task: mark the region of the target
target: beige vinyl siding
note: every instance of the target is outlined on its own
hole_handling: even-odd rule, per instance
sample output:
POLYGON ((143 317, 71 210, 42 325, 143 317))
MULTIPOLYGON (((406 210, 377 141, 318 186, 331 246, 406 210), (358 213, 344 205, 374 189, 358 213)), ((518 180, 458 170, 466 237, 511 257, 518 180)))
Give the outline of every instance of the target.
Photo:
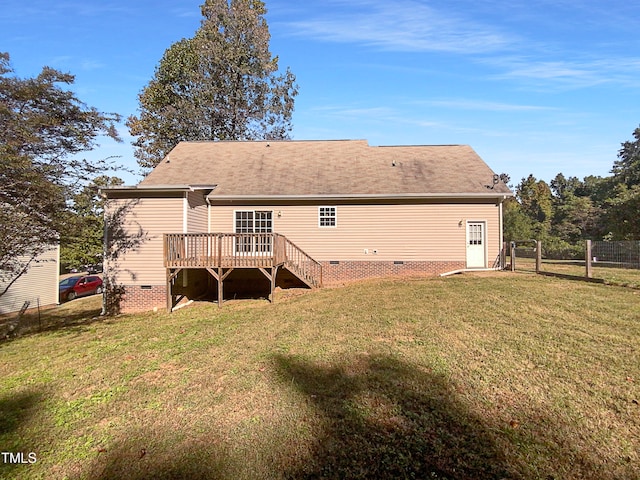
MULTIPOLYGON (((59 245, 45 252, 34 260, 27 272, 18 279, 0 299, 0 315, 19 311, 26 301, 30 302, 28 308, 36 308, 40 306, 58 304, 59 266, 59 245)), ((0 292, 6 287, 0 281, 0 292)))
POLYGON ((109 199, 107 204, 107 208, 109 212, 123 205, 129 205, 128 213, 124 222, 124 228, 127 233, 135 237, 140 231, 143 235, 141 246, 121 252, 116 262, 107 261, 107 272, 114 277, 116 285, 164 285, 166 281, 166 271, 164 266, 163 233, 183 233, 184 196, 170 198, 109 199))
POLYGON ((490 267, 499 251, 499 207, 494 204, 440 204, 344 205, 328 204, 281 206, 211 206, 211 230, 215 232, 233 232, 234 210, 249 209, 273 211, 274 232, 285 235, 318 261, 341 260, 379 260, 466 261, 466 220, 485 221, 487 228, 487 262, 490 267), (327 228, 318 226, 318 206, 337 206, 336 227, 327 228))
POLYGON ((187 233, 203 233, 207 232, 208 225, 207 218, 207 204, 202 191, 198 191, 194 192, 189 192, 187 196, 187 233))

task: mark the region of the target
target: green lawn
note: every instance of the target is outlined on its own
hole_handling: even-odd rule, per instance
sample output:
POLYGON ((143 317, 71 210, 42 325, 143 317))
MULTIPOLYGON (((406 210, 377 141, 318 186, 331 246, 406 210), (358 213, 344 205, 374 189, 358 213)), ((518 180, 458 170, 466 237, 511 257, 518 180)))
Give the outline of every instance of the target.
MULTIPOLYGON (((636 269, 614 268, 605 263, 594 262, 592 265, 592 278, 603 280, 606 283, 612 285, 625 286, 633 288, 640 288, 640 270, 636 269)), ((542 259, 542 271, 546 272, 583 277, 586 275, 586 268, 583 261, 559 260, 542 259)), ((535 259, 527 258, 516 258, 516 269, 519 271, 535 271, 535 259)))
POLYGON ((571 281, 522 273, 491 273, 422 280, 373 281, 280 298, 274 305, 263 301, 229 302, 221 309, 209 304, 197 304, 170 314, 148 314, 93 320, 100 298, 79 299, 65 306, 73 320, 67 326, 0 342, 0 449, 4 452, 36 453, 37 463, 20 465, 0 464, 0 478, 85 479, 221 478, 226 479, 361 478, 508 479, 640 479, 640 290, 571 281), (77 316, 84 307, 90 314, 86 323, 77 316))

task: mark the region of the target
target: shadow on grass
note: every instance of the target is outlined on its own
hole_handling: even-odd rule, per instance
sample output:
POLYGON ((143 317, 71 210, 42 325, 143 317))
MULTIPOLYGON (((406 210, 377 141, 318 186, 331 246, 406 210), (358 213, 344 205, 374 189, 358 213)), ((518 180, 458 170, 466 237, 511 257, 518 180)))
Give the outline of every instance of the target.
POLYGON ((282 381, 302 392, 317 409, 323 420, 323 431, 317 436, 314 457, 294 471, 288 473, 288 478, 396 478, 487 479, 520 478, 523 472, 516 473, 495 443, 495 437, 483 423, 467 409, 442 376, 418 369, 395 358, 384 356, 360 358, 340 366, 319 365, 295 357, 276 355, 274 361, 282 381))
POLYGON ((120 445, 116 450, 100 453, 100 459, 95 461, 91 472, 81 478, 88 478, 92 480, 110 480, 117 479, 140 480, 202 480, 224 478, 230 478, 226 474, 226 461, 221 459, 217 462, 212 460, 213 454, 201 445, 186 447, 177 446, 169 452, 164 451, 160 456, 152 449, 146 450, 140 449, 141 442, 130 441, 126 444, 120 445))
POLYGON ((575 275, 545 271, 540 271, 535 273, 543 276, 559 278, 566 280, 579 281, 590 283, 605 284, 606 282, 604 279, 575 275))
MULTIPOLYGON (((15 454, 31 452, 33 449, 33 445, 12 443, 14 438, 22 438, 14 434, 23 424, 28 421, 43 398, 41 393, 33 391, 27 391, 11 396, 6 394, 0 398, 0 449, 4 452, 10 452, 15 454)), ((15 463, 6 463, 3 458, 0 462, 0 478, 19 478, 8 475, 10 473, 25 466, 15 463)))
POLYGON ((32 414, 34 408, 42 399, 42 395, 35 392, 23 392, 15 396, 6 396, 0 397, 0 436, 13 432, 32 414))
POLYGON ((18 337, 44 332, 53 332, 57 331, 69 333, 76 333, 84 331, 89 324, 105 321, 105 317, 101 316, 101 306, 87 305, 79 305, 84 299, 74 301, 73 309, 69 309, 70 302, 39 312, 31 312, 24 315, 19 319, 8 317, 0 319, 0 344, 18 337))
POLYGON ((171 431, 158 430, 151 428, 130 432, 127 440, 95 453, 95 457, 89 462, 83 462, 81 468, 83 472, 70 478, 81 480, 111 480, 116 479, 139 480, 190 480, 229 479, 234 478, 228 471, 237 469, 228 453, 222 445, 220 439, 213 436, 203 438, 195 435, 184 434, 179 427, 171 431))
MULTIPOLYGON (((442 376, 423 371, 392 357, 358 357, 339 366, 321 365, 285 355, 276 355, 273 359, 277 376, 286 388, 292 387, 302 393, 317 409, 320 426, 313 418, 308 425, 315 429, 300 441, 312 445, 310 458, 306 448, 298 449, 287 443, 274 447, 288 453, 285 460, 276 460, 280 455, 274 451, 265 451, 264 459, 275 460, 271 466, 258 465, 266 471, 250 473, 252 458, 242 465, 232 445, 211 437, 189 441, 177 434, 175 443, 170 441, 171 434, 155 431, 133 433, 127 441, 99 454, 81 477, 96 480, 126 478, 131 480, 154 479, 229 479, 233 478, 324 479, 364 478, 371 479, 413 478, 434 479, 487 479, 530 478, 534 476, 516 475, 495 443, 492 434, 481 421, 468 411, 442 376)), ((264 442, 253 446, 256 451, 273 446, 268 438, 264 442)), ((294 443, 297 437, 294 431, 288 436, 294 443)))

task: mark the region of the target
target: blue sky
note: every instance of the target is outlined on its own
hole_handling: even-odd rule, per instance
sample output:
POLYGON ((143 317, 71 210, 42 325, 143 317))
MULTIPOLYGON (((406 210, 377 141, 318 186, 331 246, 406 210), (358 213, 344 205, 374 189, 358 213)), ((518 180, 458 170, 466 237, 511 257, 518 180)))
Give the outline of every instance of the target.
MULTIPOLYGON (((455 0, 351 0, 299 1, 267 0, 272 54, 279 56, 281 69, 290 66, 300 86, 294 117, 293 139, 367 139, 371 145, 440 144, 470 144, 496 172, 508 172, 514 184, 530 173, 548 181, 561 171, 565 176, 608 175, 622 141, 630 140, 640 121, 640 3, 623 0, 509 0, 455 0)), ((76 75, 75 90, 82 101, 101 110, 128 116, 136 112, 137 95, 150 79, 165 49, 181 38, 192 36, 200 24, 200 0, 59 0, 4 0, 0 1, 0 51, 8 51, 18 76, 35 76, 44 64, 76 75)), ((101 141, 101 147, 86 156, 95 159, 119 154, 122 164, 138 169, 125 125, 119 129, 125 144, 101 141)), ((136 183, 141 178, 122 173, 127 183, 136 183)))

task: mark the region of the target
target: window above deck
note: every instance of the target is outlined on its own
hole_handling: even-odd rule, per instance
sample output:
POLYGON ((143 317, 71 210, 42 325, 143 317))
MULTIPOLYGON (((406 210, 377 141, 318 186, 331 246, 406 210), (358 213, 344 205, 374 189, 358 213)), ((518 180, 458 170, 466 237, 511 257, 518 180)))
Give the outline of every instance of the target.
POLYGON ((319 206, 318 209, 318 226, 322 228, 326 228, 337 227, 337 207, 333 206, 319 206))

